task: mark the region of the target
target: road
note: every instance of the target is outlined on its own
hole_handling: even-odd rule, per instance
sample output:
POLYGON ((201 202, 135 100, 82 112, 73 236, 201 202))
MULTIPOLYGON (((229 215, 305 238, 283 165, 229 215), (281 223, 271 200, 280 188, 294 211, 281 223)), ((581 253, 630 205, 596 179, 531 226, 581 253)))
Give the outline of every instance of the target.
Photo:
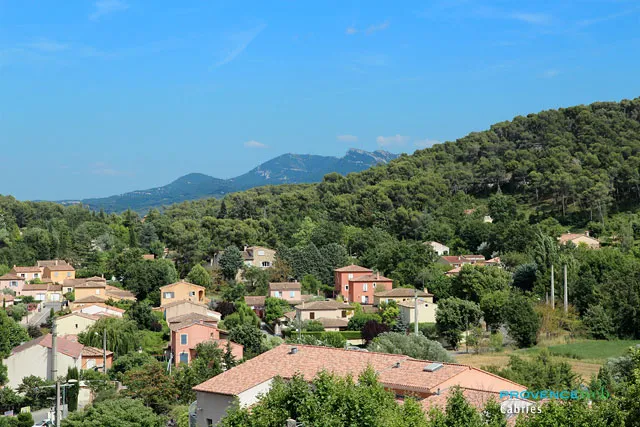
POLYGON ((39 312, 31 312, 27 317, 26 321, 28 325, 40 325, 48 320, 51 308, 53 308, 55 312, 60 311, 63 303, 57 302, 50 302, 44 304, 44 305, 39 312))

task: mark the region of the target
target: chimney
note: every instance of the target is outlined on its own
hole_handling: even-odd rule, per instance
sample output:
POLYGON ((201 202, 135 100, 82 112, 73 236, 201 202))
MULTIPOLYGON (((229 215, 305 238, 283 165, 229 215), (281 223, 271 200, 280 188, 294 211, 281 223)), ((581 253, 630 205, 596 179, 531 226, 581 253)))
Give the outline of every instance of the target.
POLYGON ((295 355, 296 353, 297 355, 298 349, 296 346, 292 346, 289 354, 295 355))
POLYGON ((589 237, 590 235, 590 234, 589 230, 586 230, 585 232, 585 236, 589 237))
POLYGON ((380 277, 379 271, 376 271, 376 279, 378 279, 379 281, 380 277))
POLYGON ((57 258, 54 262, 54 266, 55 264, 57 267, 58 263, 58 261, 57 258))

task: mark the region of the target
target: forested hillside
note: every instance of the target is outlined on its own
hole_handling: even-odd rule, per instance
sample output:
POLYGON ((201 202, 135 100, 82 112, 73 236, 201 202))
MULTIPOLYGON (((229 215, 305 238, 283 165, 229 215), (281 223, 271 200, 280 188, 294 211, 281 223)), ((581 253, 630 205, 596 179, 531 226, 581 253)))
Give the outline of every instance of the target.
POLYGON ((466 288, 443 276, 422 241, 433 240, 449 245, 455 253, 481 253, 487 256, 500 255, 513 277, 513 284, 544 298, 551 265, 569 264, 570 300, 583 318, 599 316, 606 326, 605 336, 639 336, 640 265, 636 243, 640 236, 640 218, 636 213, 640 200, 640 98, 618 103, 602 103, 542 112, 495 125, 488 130, 401 157, 386 165, 347 175, 328 174, 320 184, 262 187, 213 199, 175 204, 163 212, 151 211, 144 220, 131 211, 120 215, 91 212, 79 206, 65 207, 51 203, 21 203, 8 196, 0 199, 0 265, 31 264, 37 259, 64 258, 72 260, 84 275, 116 273, 119 253, 131 246, 158 253, 167 245, 182 276, 195 264, 209 260, 215 252, 230 245, 262 244, 279 249, 281 274, 300 278, 309 273, 330 284, 332 268, 351 261, 348 256, 395 279, 398 284, 429 287, 440 299, 451 295, 465 297, 466 288), (558 248, 554 239, 569 229, 589 230, 603 241, 604 248, 595 252, 576 247, 558 248), (493 223, 482 222, 487 213, 494 219, 493 223))

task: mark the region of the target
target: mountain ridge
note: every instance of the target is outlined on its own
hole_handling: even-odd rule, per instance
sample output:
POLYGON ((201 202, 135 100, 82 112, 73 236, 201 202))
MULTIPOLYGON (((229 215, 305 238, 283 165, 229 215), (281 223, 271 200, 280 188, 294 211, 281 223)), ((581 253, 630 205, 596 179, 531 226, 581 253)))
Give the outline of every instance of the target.
POLYGON ((63 200, 57 202, 64 205, 83 204, 94 210, 103 210, 107 212, 120 212, 128 209, 143 211, 165 205, 208 197, 221 197, 229 193, 267 185, 311 183, 321 181, 325 174, 335 172, 345 175, 352 172, 358 172, 379 164, 385 164, 399 156, 381 149, 371 152, 351 147, 343 157, 288 153, 273 158, 257 166, 244 174, 228 179, 216 178, 206 174, 194 172, 179 177, 167 185, 146 189, 136 190, 106 197, 75 200, 63 200))

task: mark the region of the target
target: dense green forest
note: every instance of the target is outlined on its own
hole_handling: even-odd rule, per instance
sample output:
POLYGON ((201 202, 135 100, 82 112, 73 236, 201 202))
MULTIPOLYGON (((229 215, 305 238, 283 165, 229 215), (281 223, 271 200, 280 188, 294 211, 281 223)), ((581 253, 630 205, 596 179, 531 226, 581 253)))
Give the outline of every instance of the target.
POLYGON ((185 277, 194 265, 208 262, 216 252, 229 246, 264 245, 279 249, 279 261, 273 275, 283 278, 314 276, 324 284, 332 284, 331 269, 353 261, 379 270, 400 285, 427 287, 440 299, 452 296, 474 300, 464 279, 484 287, 482 278, 445 278, 436 262, 436 255, 421 242, 433 240, 449 245, 454 253, 478 253, 501 257, 509 274, 504 286, 514 285, 543 300, 548 289, 550 266, 569 265, 569 300, 595 337, 640 337, 640 252, 635 245, 640 236, 640 104, 640 98, 541 112, 494 125, 489 130, 403 156, 387 164, 349 175, 329 174, 319 184, 268 186, 228 195, 221 199, 208 199, 172 205, 161 212, 153 209, 144 218, 131 211, 118 215, 44 202, 20 202, 11 197, 0 197, 0 272, 15 264, 32 265, 36 259, 64 258, 73 262, 81 275, 107 274, 127 283, 124 264, 128 247, 161 255, 166 246, 180 276, 185 277), (604 243, 597 252, 575 247, 558 247, 554 239, 567 230, 589 230, 604 243), (492 215, 493 223, 483 222, 484 215, 492 215))

